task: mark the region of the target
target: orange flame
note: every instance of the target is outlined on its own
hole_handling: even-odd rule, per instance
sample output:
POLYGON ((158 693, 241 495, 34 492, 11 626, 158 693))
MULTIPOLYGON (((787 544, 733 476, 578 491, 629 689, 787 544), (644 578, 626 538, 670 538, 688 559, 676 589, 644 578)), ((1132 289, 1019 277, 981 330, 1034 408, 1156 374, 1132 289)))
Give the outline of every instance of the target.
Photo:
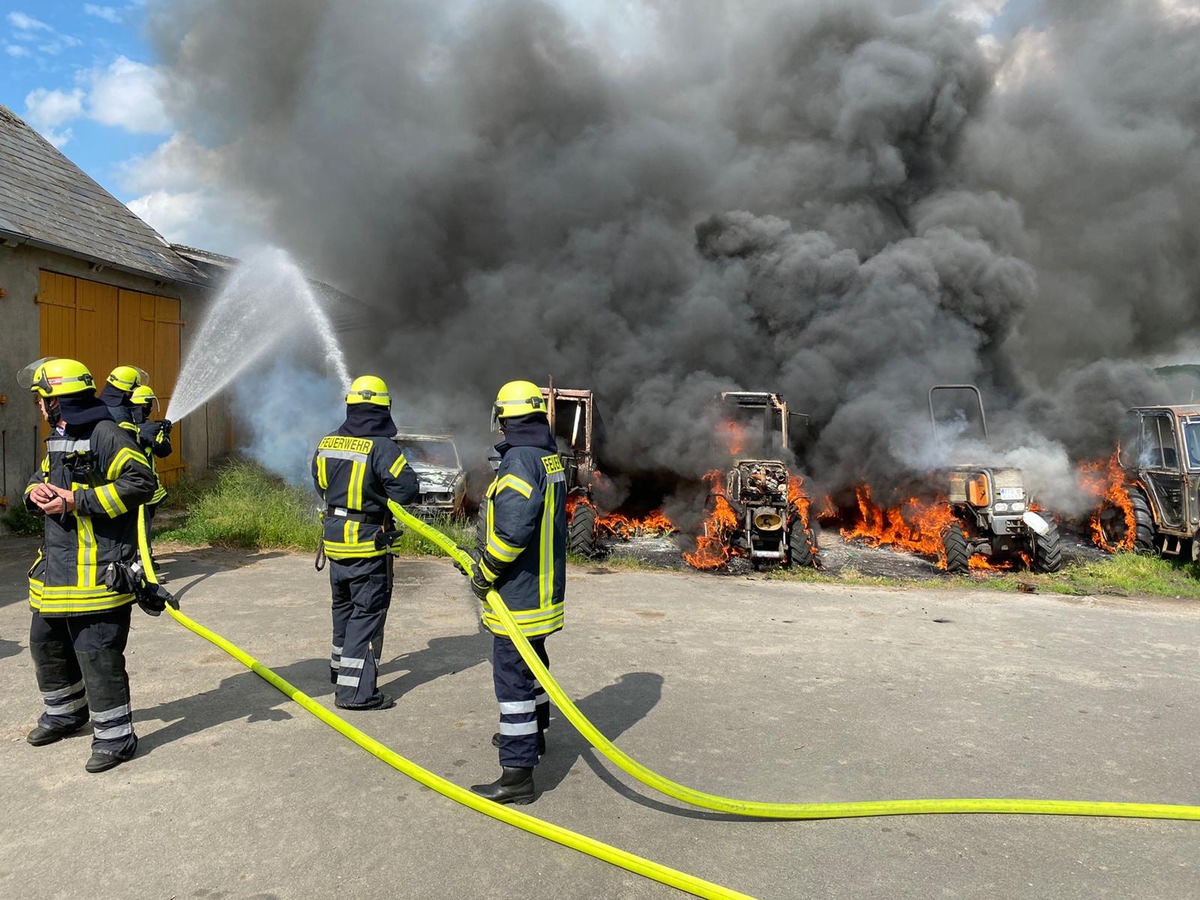
POLYGON ((1131 500, 1125 488, 1125 475, 1119 463, 1119 449, 1108 460, 1080 463, 1077 473, 1081 489, 1096 500, 1097 506, 1090 519, 1090 526, 1093 543, 1108 552, 1134 549, 1136 537, 1136 521, 1131 500), (1120 541, 1115 546, 1106 539, 1101 522, 1101 514, 1108 507, 1114 507, 1123 513, 1126 529, 1120 541))
POLYGON ((788 496, 790 504, 795 507, 806 525, 809 523, 809 516, 811 505, 811 501, 802 487, 804 479, 799 475, 791 475, 788 482, 788 496))
POLYGON ((676 529, 672 522, 658 509, 642 517, 629 517, 614 512, 597 519, 597 526, 606 530, 612 535, 626 539, 639 536, 672 534, 676 529))
POLYGON ((725 421, 718 426, 718 432, 724 435, 728 451, 731 455, 735 456, 743 452, 746 444, 746 426, 733 421, 725 421))
POLYGON ((736 514, 726 497, 721 472, 715 469, 704 476, 704 480, 708 482, 711 496, 715 505, 704 522, 704 533, 697 538, 697 549, 692 553, 683 553, 684 559, 695 568, 703 570, 716 569, 726 565, 732 552, 727 538, 738 522, 736 514))
MULTIPOLYGON (((844 540, 861 539, 873 546, 885 546, 936 557, 939 568, 946 569, 946 563, 941 534, 956 520, 945 500, 927 501, 912 496, 899 505, 884 510, 873 502, 869 486, 862 485, 855 489, 861 521, 841 530, 844 540)), ((983 556, 975 555, 968 561, 971 568, 987 569, 994 568, 983 556)))

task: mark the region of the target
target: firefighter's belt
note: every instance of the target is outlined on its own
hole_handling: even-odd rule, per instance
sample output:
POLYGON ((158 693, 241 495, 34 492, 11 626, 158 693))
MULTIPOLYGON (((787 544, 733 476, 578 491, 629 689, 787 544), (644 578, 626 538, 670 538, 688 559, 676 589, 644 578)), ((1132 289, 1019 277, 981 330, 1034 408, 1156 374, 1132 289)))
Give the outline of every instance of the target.
POLYGON ((374 513, 368 513, 356 510, 352 510, 340 507, 330 506, 326 511, 327 517, 333 517, 381 527, 385 524, 386 513, 382 512, 374 513))

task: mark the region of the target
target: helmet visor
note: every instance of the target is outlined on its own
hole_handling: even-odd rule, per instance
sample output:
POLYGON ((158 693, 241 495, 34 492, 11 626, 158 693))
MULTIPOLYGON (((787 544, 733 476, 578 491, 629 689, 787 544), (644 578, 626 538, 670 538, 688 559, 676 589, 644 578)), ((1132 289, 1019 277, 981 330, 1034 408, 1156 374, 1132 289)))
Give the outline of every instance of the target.
POLYGON ((43 378, 43 384, 35 384, 34 377, 38 370, 47 363, 59 358, 55 356, 47 356, 34 361, 18 370, 15 377, 22 391, 32 391, 40 387, 47 395, 50 391, 50 384, 43 378))

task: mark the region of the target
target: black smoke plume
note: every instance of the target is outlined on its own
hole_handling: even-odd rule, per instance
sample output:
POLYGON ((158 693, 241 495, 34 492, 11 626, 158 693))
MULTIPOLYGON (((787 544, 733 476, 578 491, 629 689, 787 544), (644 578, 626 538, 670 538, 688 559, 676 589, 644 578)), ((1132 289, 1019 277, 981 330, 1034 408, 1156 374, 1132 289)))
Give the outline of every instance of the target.
POLYGON ((1200 164, 1196 136, 1200 105, 1200 23, 1183 2, 1048 2, 1002 15, 989 37, 954 13, 962 5, 874 0, 660 0, 635 7, 640 25, 607 39, 577 23, 564 1, 339 3, 332 0, 175 0, 152 8, 151 27, 169 67, 169 105, 191 134, 216 151, 212 165, 230 197, 263 216, 265 236, 295 252, 310 272, 370 304, 377 327, 347 351, 357 370, 373 369, 395 381, 397 395, 431 421, 477 434, 497 385, 515 377, 595 389, 605 410, 610 458, 628 470, 667 469, 691 478, 714 467, 711 398, 722 389, 776 390, 811 418, 813 439, 799 454, 819 488, 836 494, 866 479, 881 491, 933 463, 925 392, 935 383, 977 382, 989 402, 998 448, 1063 487, 1068 459, 1107 456, 1123 408, 1164 398, 1164 387, 1146 373, 1150 359, 1180 350, 1200 320, 1200 164))

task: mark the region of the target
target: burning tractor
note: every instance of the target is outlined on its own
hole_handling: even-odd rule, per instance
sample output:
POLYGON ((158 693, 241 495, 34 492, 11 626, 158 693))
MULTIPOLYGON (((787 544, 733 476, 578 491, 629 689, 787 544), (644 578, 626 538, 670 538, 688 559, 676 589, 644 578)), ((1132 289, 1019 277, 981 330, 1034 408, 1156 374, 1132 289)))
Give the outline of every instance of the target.
POLYGON ((1127 414, 1121 429, 1117 460, 1123 483, 1093 518, 1093 527, 1099 543, 1109 549, 1129 549, 1178 557, 1186 552, 1194 562, 1200 559, 1200 543, 1197 539, 1200 514, 1200 405, 1134 407, 1127 414))
POLYGON ((721 485, 718 471, 709 475, 711 509, 695 552, 684 556, 696 568, 718 568, 734 554, 748 557, 754 569, 774 565, 817 566, 817 541, 808 521, 808 500, 800 489, 801 477, 790 473, 787 463, 777 457, 789 448, 789 418, 804 418, 789 411, 786 402, 775 393, 732 391, 722 393, 719 400, 726 419, 725 431, 734 438, 729 450, 736 457, 721 485), (756 418, 761 424, 761 440, 752 440, 756 418), (756 444, 757 455, 746 456, 747 445, 756 444))
MULTIPOLYGON (((1034 571, 1058 572, 1063 564, 1059 532, 1055 523, 1031 509, 1021 469, 971 464, 954 464, 945 473, 948 490, 947 495, 953 520, 941 534, 947 572, 962 573, 969 569, 971 556, 981 553, 992 566, 1006 564, 1020 558, 1034 571)), ((975 385, 937 385, 929 390, 929 406, 935 441, 941 442, 938 419, 935 409, 935 395, 944 392, 967 392, 973 395, 984 441, 988 436, 981 394, 975 385)), ((956 409, 958 421, 966 419, 966 410, 956 409)))
POLYGON ((547 413, 551 431, 558 444, 566 478, 568 521, 568 550, 588 558, 598 553, 597 513, 592 491, 596 462, 594 443, 603 427, 595 407, 593 391, 555 388, 552 383, 541 391, 547 402, 547 413))

